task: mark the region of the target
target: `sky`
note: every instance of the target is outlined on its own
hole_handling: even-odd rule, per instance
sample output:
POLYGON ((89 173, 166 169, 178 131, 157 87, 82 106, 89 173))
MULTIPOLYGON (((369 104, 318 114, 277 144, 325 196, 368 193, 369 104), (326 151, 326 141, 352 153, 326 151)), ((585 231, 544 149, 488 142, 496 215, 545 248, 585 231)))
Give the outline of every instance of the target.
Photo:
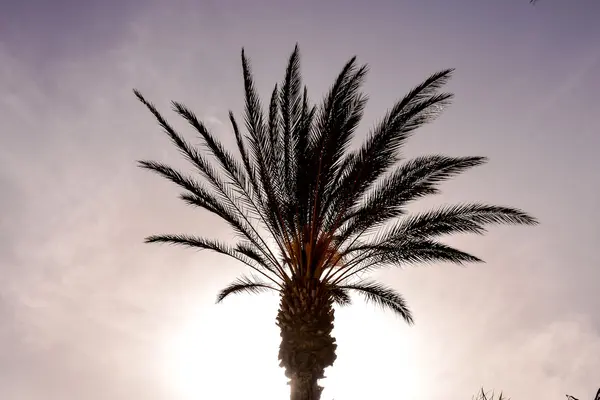
POLYGON ((368 1, 182 0, 0 0, 0 354, 0 393, 4 400, 101 400, 284 399, 288 390, 276 357, 280 338, 275 323, 277 297, 268 295, 232 298, 216 306, 215 293, 246 269, 224 258, 207 253, 143 244, 143 237, 156 233, 184 232, 230 239, 231 233, 215 219, 178 201, 178 189, 134 165, 137 159, 152 159, 185 165, 150 115, 130 92, 137 87, 194 141, 192 133, 170 111, 170 100, 186 102, 226 144, 233 143, 226 116, 229 109, 242 115, 241 47, 250 55, 260 93, 265 96, 283 76, 286 60, 296 41, 301 45, 303 75, 312 98, 319 100, 346 60, 354 55, 371 66, 365 89, 370 98, 361 132, 363 136, 396 100, 431 73, 453 66, 457 72, 447 88, 457 94, 454 103, 439 120, 419 131, 405 149, 407 156, 435 153, 488 156, 491 162, 444 185, 442 194, 417 206, 480 200, 523 208, 541 220, 538 227, 499 227, 483 237, 459 236, 447 241, 486 259, 486 264, 463 268, 446 265, 386 270, 374 276, 403 293, 416 316, 414 326, 360 301, 336 312, 337 363, 325 373, 323 400, 390 399, 469 399, 482 386, 504 392, 513 399, 562 399, 567 392, 582 400, 592 397, 600 385, 600 258, 597 247, 600 242, 599 112, 600 72, 600 3, 596 0, 540 0, 534 8, 525 0, 374 0, 368 1))

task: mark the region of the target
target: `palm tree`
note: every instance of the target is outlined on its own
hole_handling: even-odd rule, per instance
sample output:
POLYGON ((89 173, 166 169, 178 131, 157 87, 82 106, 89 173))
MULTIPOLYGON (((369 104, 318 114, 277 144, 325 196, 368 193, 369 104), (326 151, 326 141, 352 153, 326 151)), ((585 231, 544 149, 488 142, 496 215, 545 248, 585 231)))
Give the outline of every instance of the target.
MULTIPOLYGON (((600 400, 600 388, 599 388, 594 398, 594 400, 600 400)), ((570 400, 579 400, 574 397, 569 395, 566 395, 567 399, 570 400)))
MULTIPOLYGON (((478 395, 473 397, 473 400, 493 400, 495 399, 495 395, 492 391, 491 395, 490 392, 486 393, 482 387, 478 395)), ((497 399, 498 400, 510 400, 510 399, 503 395, 502 391, 497 399)))
POLYGON ((232 154, 184 104, 172 102, 173 110, 186 120, 199 134, 203 148, 196 148, 183 138, 139 91, 134 90, 137 97, 151 112, 174 144, 199 174, 199 180, 162 163, 140 160, 139 165, 164 177, 184 189, 181 200, 217 215, 229 224, 239 239, 236 243, 224 243, 213 239, 181 234, 154 235, 145 239, 149 243, 164 243, 210 250, 230 257, 246 265, 253 272, 228 285, 217 295, 217 303, 232 294, 274 291, 280 295, 280 306, 276 320, 281 332, 279 359, 291 384, 291 400, 318 400, 322 389, 317 382, 336 358, 336 343, 331 334, 334 324, 334 306, 351 304, 350 292, 361 294, 369 301, 391 310, 412 325, 413 317, 402 295, 383 284, 362 278, 365 273, 387 265, 403 266, 409 264, 447 262, 461 264, 482 261, 477 257, 442 243, 438 239, 445 235, 465 232, 482 234, 489 224, 536 224, 536 219, 517 209, 476 203, 449 206, 409 216, 406 210, 407 203, 438 192, 438 184, 486 161, 485 157, 455 157, 436 155, 418 157, 399 164, 401 148, 416 129, 435 118, 450 101, 453 94, 438 92, 454 71, 449 69, 433 74, 396 103, 370 133, 358 149, 351 151, 349 146, 361 120, 367 99, 360 89, 367 72, 367 65, 358 66, 355 56, 348 61, 320 104, 311 106, 306 88, 302 84, 299 65, 300 56, 297 45, 289 58, 283 83, 274 86, 265 115, 253 81, 250 63, 243 50, 241 56, 245 94, 245 135, 231 112, 229 116, 239 155, 232 154))

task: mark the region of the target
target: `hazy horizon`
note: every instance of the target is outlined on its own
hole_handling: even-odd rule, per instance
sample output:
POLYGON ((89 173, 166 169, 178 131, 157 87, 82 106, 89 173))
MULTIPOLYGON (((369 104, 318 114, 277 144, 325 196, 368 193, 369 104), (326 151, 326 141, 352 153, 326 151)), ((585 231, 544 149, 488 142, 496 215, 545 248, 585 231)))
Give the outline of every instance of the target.
POLYGON ((487 261, 464 268, 447 265, 387 270, 375 276, 403 293, 415 315, 415 327, 360 301, 335 313, 338 359, 327 375, 323 400, 388 399, 469 399, 482 386, 504 392, 513 399, 563 399, 566 392, 582 400, 592 397, 600 385, 600 255, 600 185, 599 136, 600 2, 593 0, 543 0, 532 6, 525 0, 438 0, 308 1, 238 0, 91 0, 87 2, 24 0, 0 3, 0 228, 0 395, 3 400, 122 400, 136 398, 151 400, 232 399, 243 395, 247 399, 276 400, 288 395, 282 370, 278 368, 277 298, 269 295, 236 297, 215 306, 216 292, 246 270, 242 266, 214 254, 141 243, 149 234, 181 232, 229 237, 229 232, 213 218, 178 201, 178 188, 135 166, 135 159, 150 159, 185 165, 160 128, 131 93, 136 87, 194 142, 193 133, 170 110, 170 100, 185 102, 227 143, 233 143, 226 115, 230 108, 240 117, 243 98, 240 59, 242 45, 250 56, 260 93, 265 98, 283 75, 286 61, 295 43, 300 43, 303 76, 312 100, 318 102, 347 59, 354 55, 371 66, 365 89, 369 99, 360 138, 398 98, 433 72, 454 66, 456 71, 448 89, 457 94, 453 105, 435 122, 416 134, 405 150, 407 156, 435 153, 488 156, 491 162, 444 185, 441 194, 416 206, 479 200, 523 208, 541 221, 537 228, 499 227, 482 237, 458 236, 447 240, 487 261))

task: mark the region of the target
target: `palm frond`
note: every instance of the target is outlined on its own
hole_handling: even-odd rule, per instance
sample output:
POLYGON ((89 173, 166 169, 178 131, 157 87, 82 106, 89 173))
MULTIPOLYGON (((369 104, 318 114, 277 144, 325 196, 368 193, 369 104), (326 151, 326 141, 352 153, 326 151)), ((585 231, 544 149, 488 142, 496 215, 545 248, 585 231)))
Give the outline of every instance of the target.
POLYGON ((183 155, 188 159, 191 147, 175 130, 162 115, 151 102, 147 101, 140 91, 136 89, 132 90, 138 99, 153 115, 159 124, 168 135, 169 137, 183 155))
POLYGON ((185 202, 190 205, 199 207, 210 211, 222 219, 241 237, 253 245, 263 256, 264 264, 273 273, 283 278, 285 275, 274 254, 272 253, 262 237, 250 222, 248 217, 242 214, 240 210, 233 207, 228 207, 226 203, 220 202, 208 193, 203 198, 195 193, 191 194, 184 193, 179 197, 185 202))
POLYGON ((439 89, 447 83, 451 77, 454 69, 448 69, 433 74, 397 102, 371 134, 363 146, 357 153, 358 157, 357 162, 359 170, 366 179, 362 184, 368 184, 372 182, 393 163, 397 160, 398 152, 414 130, 436 118, 450 102, 453 97, 451 93, 438 93, 439 89), (366 161, 372 161, 375 165, 366 165, 366 161))
POLYGON ((310 144, 311 150, 316 155, 315 160, 319 161, 324 172, 336 165, 345 153, 349 144, 362 117, 367 98, 360 90, 365 80, 368 70, 368 65, 357 66, 355 56, 347 62, 323 101, 318 113, 316 128, 311 136, 310 144))
POLYGON ((213 211, 212 203, 214 202, 214 196, 202 184, 165 164, 152 161, 142 160, 138 162, 138 166, 156 173, 159 175, 183 188, 193 195, 206 201, 207 206, 205 208, 209 211, 213 211))
POLYGON ((269 136, 271 149, 272 153, 271 158, 276 159, 279 151, 282 146, 280 142, 280 138, 279 134, 281 126, 280 112, 279 97, 279 88, 276 83, 271 94, 271 99, 269 103, 269 116, 268 120, 269 128, 269 136))
MULTIPOLYGON (((260 150, 264 150, 268 143, 265 130, 264 119, 260 99, 255 88, 250 64, 250 60, 246 56, 243 48, 241 54, 245 93, 245 121, 251 139, 258 144, 260 150)), ((260 155, 265 155, 269 152, 264 152, 260 155)), ((258 156, 259 154, 254 154, 258 156)))
MULTIPOLYGON (((234 189, 244 201, 253 215, 260 219, 265 220, 264 213, 259 204, 260 199, 253 196, 253 185, 249 184, 244 168, 224 147, 208 130, 203 123, 199 121, 194 113, 184 105, 177 102, 173 102, 174 110, 185 119, 198 131, 206 147, 218 160, 223 170, 232 181, 234 189)), ((273 264, 277 264, 276 258, 270 251, 263 239, 258 233, 247 218, 245 218, 249 228, 253 231, 252 242, 260 241, 262 251, 270 259, 273 264)), ((236 207, 237 214, 243 214, 241 207, 236 207)), ((227 197, 233 199, 235 195, 230 195, 227 197)))
POLYGON ((290 177, 296 181, 289 185, 293 192, 290 192, 288 212, 289 223, 294 226, 299 235, 304 234, 303 227, 309 224, 310 218, 309 212, 311 203, 310 199, 314 182, 312 181, 313 175, 311 165, 312 154, 309 145, 309 137, 314 127, 314 123, 316 111, 316 106, 309 105, 308 93, 305 86, 302 98, 302 102, 301 117, 297 124, 297 132, 295 136, 297 140, 291 169, 295 175, 290 177))
MULTIPOLYGON (((234 208, 223 202, 212 193, 205 189, 202 184, 184 175, 178 171, 164 164, 151 161, 139 161, 139 166, 152 171, 175 183, 188 191, 179 197, 188 204, 202 208, 220 217, 230 225, 234 230, 237 233, 256 244, 263 241, 245 217, 240 218, 240 213, 234 208)), ((274 261, 274 256, 271 254, 269 258, 274 265, 277 265, 274 261)))
POLYGON ((249 60, 242 48, 242 64, 245 93, 245 114, 246 126, 249 132, 250 152, 253 156, 254 165, 263 195, 263 205, 273 237, 278 243, 282 252, 285 247, 285 243, 289 241, 289 230, 282 217, 283 213, 282 197, 277 186, 277 167, 270 159, 270 141, 265 124, 260 101, 255 88, 249 60))
POLYGON ((196 167, 199 171, 213 186, 219 193, 221 190, 222 182, 212 165, 190 144, 178 133, 175 130, 162 115, 151 102, 147 101, 138 90, 134 90, 134 93, 141 103, 145 105, 148 110, 152 113, 159 124, 167 134, 171 140, 185 157, 189 161, 196 167))
POLYGON ((174 130, 166 120, 158 111, 153 104, 149 102, 143 97, 139 91, 133 90, 138 98, 152 113, 181 153, 185 156, 187 160, 191 162, 201 174, 205 178, 221 199, 236 208, 241 208, 236 201, 238 196, 234 196, 233 193, 221 178, 211 163, 196 149, 190 144, 179 134, 174 130))
POLYGON ((483 263, 480 258, 442 243, 431 240, 406 238, 403 242, 388 244, 367 244, 354 246, 348 249, 344 256, 354 253, 358 254, 338 269, 330 274, 328 281, 332 284, 337 284, 362 273, 387 266, 397 266, 401 267, 410 265, 440 263, 450 263, 458 265, 463 265, 467 263, 483 263))
MULTIPOLYGON (((197 119, 193 113, 179 103, 174 103, 175 110, 183 116, 200 132, 208 147, 214 150, 214 154, 221 162, 224 169, 230 173, 234 180, 239 179, 238 192, 233 191, 230 185, 221 178, 210 162, 175 131, 153 105, 144 98, 139 91, 133 90, 137 97, 152 113, 168 135, 178 148, 210 184, 215 191, 217 196, 205 191, 201 194, 194 192, 195 197, 182 196, 189 203, 194 204, 216 213, 224 219, 238 232, 254 243, 262 242, 261 250, 264 254, 279 271, 279 275, 285 279, 285 275, 276 258, 270 251, 264 240, 247 216, 246 208, 240 200, 239 190, 245 193, 246 204, 251 206, 250 210, 261 216, 264 215, 247 192, 248 186, 241 184, 244 178, 240 168, 235 162, 233 156, 226 153, 224 147, 216 141, 197 119)), ((140 165, 145 168, 151 169, 178 184, 189 190, 191 180, 181 180, 181 174, 162 164, 141 160, 140 165)))
POLYGON ((200 250, 210 250, 220 254, 228 256, 241 262, 249 267, 278 286, 280 286, 280 281, 282 278, 267 265, 256 263, 238 250, 228 245, 215 240, 202 238, 196 236, 180 234, 164 234, 162 235, 153 235, 149 236, 145 239, 145 243, 158 243, 183 246, 200 250), (269 272, 275 276, 269 275, 265 272, 269 272))
POLYGON ((235 245, 234 249, 245 256, 268 269, 268 270, 279 277, 282 273, 277 269, 277 265, 273 265, 271 260, 266 258, 264 255, 264 252, 261 245, 253 242, 247 241, 242 241, 235 245))
POLYGON ((358 203, 364 194, 399 158, 399 151, 415 129, 435 119, 450 101, 453 96, 448 93, 437 93, 438 89, 447 82, 454 70, 448 69, 435 74, 430 77, 394 105, 384 118, 369 135, 367 139, 361 147, 347 156, 350 160, 345 169, 344 176, 340 178, 333 195, 327 206, 328 220, 327 229, 337 229, 344 219, 346 210, 352 205, 358 203))
POLYGON ((364 296, 366 300, 384 308, 390 309, 405 320, 411 326, 414 322, 413 317, 403 297, 394 290, 377 282, 367 281, 363 281, 353 284, 339 285, 338 288, 346 290, 353 290, 364 296))
POLYGON ((351 305, 351 298, 348 293, 348 290, 344 288, 338 286, 334 286, 330 288, 330 292, 334 303, 340 306, 344 306, 351 305))
MULTIPOLYGON (((252 163, 250 154, 244 142, 243 136, 240 131, 236 120, 231 110, 229 113, 229 117, 236 140, 237 146, 242 158, 242 161, 253 190, 255 194, 255 209, 258 210, 258 214, 259 218, 273 237, 276 237, 278 232, 281 230, 277 220, 270 211, 269 204, 263 191, 263 187, 260 180, 257 176, 257 172, 254 164, 252 163)), ((283 249, 280 245, 280 250, 283 251, 283 249)))
POLYGON ((254 85, 254 80, 251 69, 250 61, 246 56, 243 48, 241 53, 244 84, 245 101, 244 116, 245 124, 249 134, 248 138, 250 143, 250 153, 261 184, 261 189, 265 191, 265 183, 271 181, 269 174, 270 171, 267 164, 269 151, 269 141, 266 132, 266 128, 260 100, 254 85))
POLYGON ((302 82, 300 72, 300 56, 298 44, 295 47, 289 58, 284 79, 279 95, 279 102, 281 126, 281 136, 282 152, 279 157, 283 156, 282 163, 282 170, 283 184, 286 194, 286 198, 290 198, 295 191, 292 185, 295 183, 295 166, 292 157, 296 152, 296 148, 299 140, 297 126, 301 118, 302 98, 302 82))
POLYGON ((205 147, 219 162, 222 169, 226 174, 234 183, 237 189, 241 195, 248 199, 249 204, 254 207, 254 199, 251 198, 251 188, 248 186, 247 177, 243 168, 233 155, 229 153, 218 139, 212 135, 206 127, 196 116, 191 110, 181 103, 172 101, 173 109, 189 123, 199 133, 205 147))
POLYGON ((398 265, 417 264, 443 262, 448 262, 459 265, 467 263, 480 263, 484 261, 477 257, 463 251, 454 248, 448 245, 431 240, 407 240, 397 243, 397 247, 383 248, 381 253, 375 257, 378 261, 398 265))
POLYGON ((454 233, 467 233, 482 234, 486 232, 486 225, 510 224, 515 225, 534 225, 538 223, 536 219, 530 216, 521 210, 513 208, 482 204, 464 204, 444 207, 408 217, 389 230, 382 240, 386 242, 404 241, 406 238, 427 239, 454 233))
POLYGON ((245 276, 242 276, 233 282, 220 291, 217 296, 217 303, 221 303, 227 296, 242 293, 246 293, 257 294, 265 292, 270 290, 277 291, 279 290, 275 287, 274 287, 269 284, 259 280, 253 277, 251 279, 245 276))
POLYGON ((451 178, 469 169, 483 164, 488 160, 484 157, 451 157, 439 155, 432 155, 413 159, 404 163, 385 179, 375 186, 373 190, 365 196, 355 210, 350 212, 344 221, 348 223, 339 236, 342 242, 356 234, 361 234, 366 231, 376 228, 391 219, 403 214, 408 203, 424 196, 436 194, 440 191, 437 186, 442 182, 451 178))
POLYGON ((312 199, 314 214, 314 220, 319 222, 315 229, 320 228, 321 221, 330 203, 331 195, 335 191, 337 182, 334 177, 338 176, 340 167, 344 165, 344 156, 362 118, 367 99, 360 91, 368 71, 368 65, 358 67, 355 63, 356 58, 352 58, 343 69, 324 101, 317 116, 316 128, 312 136, 309 151, 312 155, 313 174, 312 178, 314 194, 312 199))
MULTIPOLYGON (((179 196, 183 201, 190 205, 206 209, 210 209, 212 212, 220 217, 239 235, 243 238, 250 241, 257 246, 266 246, 264 240, 255 227, 250 222, 251 217, 244 214, 236 208, 228 206, 227 203, 220 202, 209 196, 205 197, 201 197, 194 194, 190 194, 184 193, 179 196)), ((262 252, 274 265, 278 265, 274 256, 267 248, 263 248, 262 252)))
POLYGON ((232 111, 229 111, 229 119, 233 129, 236 142, 245 170, 255 194, 258 204, 262 206, 263 202, 262 189, 258 180, 257 181, 256 172, 254 166, 251 162, 251 159, 242 134, 232 111))

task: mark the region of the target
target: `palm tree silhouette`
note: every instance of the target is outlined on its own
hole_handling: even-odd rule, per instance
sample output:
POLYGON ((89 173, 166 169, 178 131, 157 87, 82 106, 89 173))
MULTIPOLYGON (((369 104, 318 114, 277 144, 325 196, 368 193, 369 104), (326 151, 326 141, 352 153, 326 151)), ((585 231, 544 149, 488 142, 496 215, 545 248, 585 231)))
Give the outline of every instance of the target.
MULTIPOLYGON (((495 394, 493 391, 492 393, 486 392, 482 387, 481 389, 477 396, 475 396, 471 399, 476 400, 494 400, 496 399, 495 394)), ((497 399, 498 400, 510 400, 510 399, 503 395, 502 391, 497 399)))
MULTIPOLYGON (((594 396, 594 400, 600 400, 600 387, 597 392, 595 398, 594 396)), ((574 397, 570 395, 566 395, 567 399, 570 400, 579 400, 574 397)))
POLYGON ((200 175, 198 180, 160 162, 140 160, 139 165, 175 183, 185 191, 180 197, 187 203, 217 215, 227 222, 240 239, 235 243, 226 243, 211 239, 183 234, 154 235, 145 239, 149 243, 165 243, 210 250, 233 258, 250 268, 252 275, 240 277, 217 295, 218 303, 230 295, 244 292, 255 293, 272 290, 280 294, 280 306, 276 320, 281 332, 280 363, 291 383, 291 400, 319 400, 322 389, 317 382, 336 358, 336 343, 331 334, 334 324, 334 306, 351 304, 350 292, 358 292, 367 300, 393 311, 411 325, 413 317, 402 296, 384 284, 362 278, 365 273, 387 265, 403 266, 409 264, 447 262, 458 264, 481 262, 479 258, 439 242, 440 237, 456 233, 484 234, 487 224, 537 224, 536 219, 517 209, 476 203, 448 206, 408 216, 405 205, 425 196, 439 193, 438 184, 487 161, 485 157, 454 157, 433 154, 404 161, 398 152, 415 130, 435 118, 450 102, 452 94, 438 92, 454 71, 449 69, 433 74, 398 101, 368 135, 360 147, 352 151, 349 147, 363 115, 367 97, 359 91, 367 73, 367 65, 358 66, 354 56, 347 62, 320 105, 311 105, 300 75, 300 55, 297 45, 289 58, 283 83, 275 86, 265 115, 256 91, 249 61, 243 50, 241 56, 245 94, 245 126, 248 134, 243 134, 233 114, 229 115, 239 155, 232 154, 184 104, 172 102, 173 109, 198 132, 203 148, 196 148, 183 138, 139 91, 134 90, 137 97, 150 111, 175 145, 200 175))

